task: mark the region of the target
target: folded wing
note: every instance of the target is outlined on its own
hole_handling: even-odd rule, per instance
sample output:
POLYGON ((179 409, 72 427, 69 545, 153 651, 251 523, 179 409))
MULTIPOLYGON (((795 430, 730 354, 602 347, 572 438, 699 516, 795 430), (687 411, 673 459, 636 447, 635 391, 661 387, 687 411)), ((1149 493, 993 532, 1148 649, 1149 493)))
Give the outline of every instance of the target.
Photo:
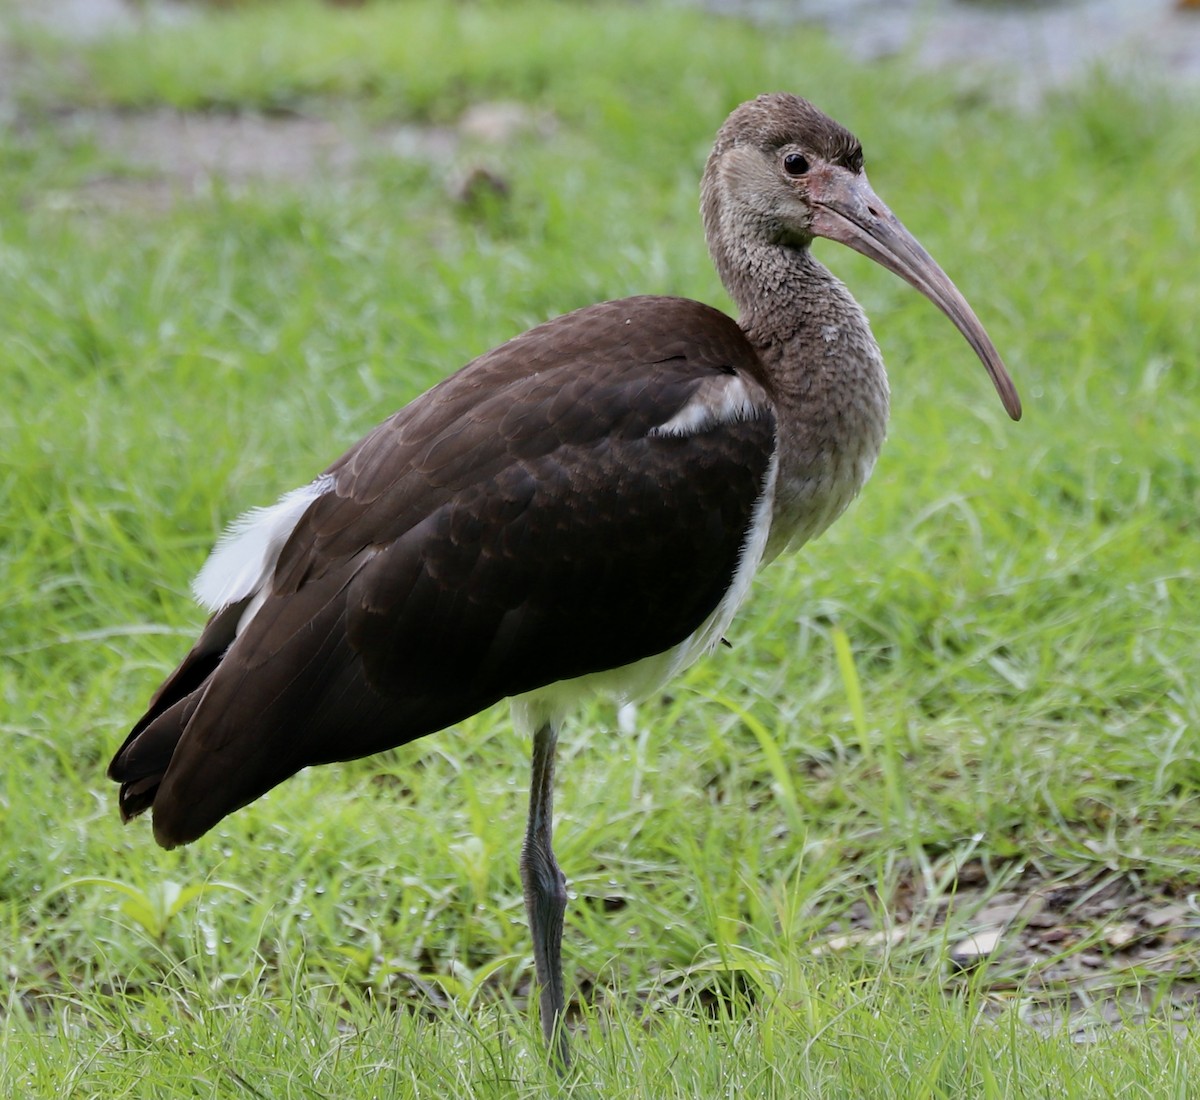
POLYGON ((394 415, 328 469, 259 587, 217 610, 192 651, 159 692, 109 768, 122 785, 122 811, 128 816, 153 806, 156 837, 167 846, 188 841, 306 765, 368 755, 443 728, 507 696, 636 662, 682 643, 711 615, 731 582, 767 479, 776 430, 756 357, 731 319, 695 302, 659 298, 603 303, 539 326, 472 363, 394 415))

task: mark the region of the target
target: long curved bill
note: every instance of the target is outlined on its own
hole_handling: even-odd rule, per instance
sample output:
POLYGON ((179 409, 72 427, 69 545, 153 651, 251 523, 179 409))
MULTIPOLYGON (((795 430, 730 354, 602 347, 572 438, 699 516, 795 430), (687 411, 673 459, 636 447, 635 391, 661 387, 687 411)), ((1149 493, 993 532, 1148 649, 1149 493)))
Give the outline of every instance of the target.
POLYGON ((809 195, 814 215, 812 225, 814 234, 844 244, 896 274, 926 296, 948 316, 975 351, 987 371, 1010 418, 1020 420, 1022 409, 1018 393, 997 351, 971 307, 939 265, 874 193, 865 176, 830 166, 820 166, 809 177, 809 195))

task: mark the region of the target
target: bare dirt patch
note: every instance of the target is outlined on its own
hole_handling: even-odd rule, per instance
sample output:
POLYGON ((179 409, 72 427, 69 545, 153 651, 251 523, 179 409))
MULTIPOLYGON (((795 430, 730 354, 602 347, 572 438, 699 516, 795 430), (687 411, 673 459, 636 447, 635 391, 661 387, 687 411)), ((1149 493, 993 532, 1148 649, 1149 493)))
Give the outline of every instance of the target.
POLYGON ((71 196, 58 195, 58 201, 73 201, 88 207, 166 209, 178 202, 210 195, 215 185, 236 189, 255 184, 297 186, 352 178, 366 160, 385 158, 428 164, 441 175, 452 199, 469 202, 480 179, 502 194, 508 188, 493 151, 523 132, 547 137, 555 129, 555 119, 515 103, 489 102, 474 105, 449 127, 399 123, 369 128, 350 115, 337 119, 292 115, 270 115, 252 111, 193 113, 162 109, 148 111, 72 110, 57 114, 54 123, 66 141, 94 145, 103 163, 71 196))
POLYGON ((945 946, 945 981, 949 988, 972 980, 988 1016, 1015 1005, 1027 1023, 1045 1032, 1067 1031, 1077 1042, 1094 1041, 1112 1028, 1158 1019, 1182 1024, 1194 1019, 1200 1002, 1200 900, 1193 893, 1150 888, 1132 871, 1102 871, 1052 879, 1032 867, 988 868, 973 860, 959 870, 953 889, 933 897, 919 875, 904 878, 890 904, 891 925, 878 927, 879 906, 855 903, 844 926, 814 948, 819 953, 903 951, 911 946, 937 944, 939 956, 945 946))
POLYGON ((1048 90, 1070 84, 1100 67, 1126 79, 1166 80, 1192 86, 1200 81, 1200 8, 1180 0, 829 0, 699 0, 710 9, 776 23, 811 23, 824 27, 851 56, 863 61, 902 55, 918 66, 977 84, 990 84, 998 96, 1024 107, 1035 107, 1048 90))
POLYGON ((459 137, 455 129, 408 126, 369 131, 355 124, 301 116, 270 116, 255 112, 229 113, 185 113, 164 109, 144 112, 78 111, 62 116, 59 125, 69 140, 91 142, 114 170, 95 173, 84 186, 81 199, 104 206, 120 206, 148 201, 157 209, 186 198, 207 196, 217 182, 236 188, 255 183, 291 185, 350 177, 366 156, 394 156, 448 164, 459 150, 459 137))

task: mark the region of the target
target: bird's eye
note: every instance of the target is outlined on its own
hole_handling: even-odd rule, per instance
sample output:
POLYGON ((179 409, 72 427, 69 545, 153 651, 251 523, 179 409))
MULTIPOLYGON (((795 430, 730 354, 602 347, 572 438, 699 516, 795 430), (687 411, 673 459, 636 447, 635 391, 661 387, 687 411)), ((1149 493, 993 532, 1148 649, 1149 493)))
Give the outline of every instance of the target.
POLYGON ((801 176, 808 172, 810 167, 809 162, 803 155, 796 153, 790 153, 783 158, 783 166, 786 172, 792 176, 801 176))

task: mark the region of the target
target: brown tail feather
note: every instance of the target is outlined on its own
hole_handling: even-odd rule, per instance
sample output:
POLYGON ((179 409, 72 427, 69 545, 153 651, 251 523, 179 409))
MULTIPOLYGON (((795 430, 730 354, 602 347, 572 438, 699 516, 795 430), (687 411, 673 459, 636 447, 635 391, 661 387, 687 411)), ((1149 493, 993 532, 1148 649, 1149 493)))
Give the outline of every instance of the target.
POLYGON ((133 728, 109 765, 107 776, 121 784, 118 806, 124 822, 152 808, 161 781, 190 718, 234 636, 242 606, 240 602, 213 615, 195 645, 151 700, 146 712, 133 728))
POLYGON ((152 807, 159 785, 202 692, 201 688, 170 706, 128 739, 111 763, 108 770, 109 777, 120 783, 119 804, 122 820, 127 821, 152 807))

